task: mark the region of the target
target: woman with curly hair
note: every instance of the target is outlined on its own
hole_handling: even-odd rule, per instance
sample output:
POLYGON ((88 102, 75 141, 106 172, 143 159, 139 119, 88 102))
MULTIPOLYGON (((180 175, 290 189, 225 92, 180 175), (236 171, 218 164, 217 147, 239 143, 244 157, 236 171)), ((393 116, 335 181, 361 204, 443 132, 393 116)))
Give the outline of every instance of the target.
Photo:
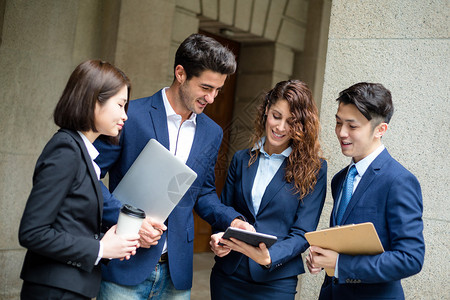
MULTIPOLYGON (((303 82, 297 80, 281 81, 266 94, 256 116, 252 148, 239 151, 234 155, 229 169, 226 183, 221 196, 221 201, 243 215, 256 231, 277 236, 277 241, 269 250, 263 242, 257 248, 236 239, 222 239, 223 232, 211 235, 211 248, 216 255, 216 261, 211 274, 211 299, 294 299, 297 283, 297 276, 305 272, 301 255, 309 246, 304 236, 305 233, 316 229, 325 200, 327 163, 320 157, 321 151, 318 139, 320 126, 318 112, 310 90, 303 82)), ((223 229, 215 227, 216 231, 223 229)))

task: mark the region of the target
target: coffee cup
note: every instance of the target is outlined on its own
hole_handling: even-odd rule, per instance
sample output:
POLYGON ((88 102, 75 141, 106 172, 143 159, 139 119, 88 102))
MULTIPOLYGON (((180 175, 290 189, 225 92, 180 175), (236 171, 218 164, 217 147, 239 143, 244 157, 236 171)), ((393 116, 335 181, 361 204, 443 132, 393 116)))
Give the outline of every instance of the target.
POLYGON ((140 209, 128 204, 124 204, 121 209, 119 216, 116 230, 116 234, 120 235, 135 234, 139 232, 142 223, 146 216, 144 211, 140 209))

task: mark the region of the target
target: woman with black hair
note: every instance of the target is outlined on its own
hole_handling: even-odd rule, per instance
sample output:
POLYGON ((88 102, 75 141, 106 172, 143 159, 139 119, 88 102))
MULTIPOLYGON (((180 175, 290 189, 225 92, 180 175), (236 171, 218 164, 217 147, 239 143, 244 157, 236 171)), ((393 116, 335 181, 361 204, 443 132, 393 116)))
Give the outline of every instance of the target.
POLYGON ((117 236, 114 225, 101 239, 101 224, 103 209, 103 199, 99 182, 100 170, 94 161, 98 153, 92 144, 97 137, 104 135, 115 141, 127 117, 126 112, 130 91, 130 82, 124 73, 109 63, 91 59, 81 64, 74 70, 54 111, 54 121, 60 128, 46 145, 37 161, 33 177, 33 186, 22 217, 19 230, 19 241, 22 246, 28 249, 23 265, 21 277, 24 281, 20 299, 89 299, 96 296, 100 286, 101 274, 99 262, 102 258, 110 259, 115 258, 126 259, 135 254, 138 243, 139 235, 117 236))

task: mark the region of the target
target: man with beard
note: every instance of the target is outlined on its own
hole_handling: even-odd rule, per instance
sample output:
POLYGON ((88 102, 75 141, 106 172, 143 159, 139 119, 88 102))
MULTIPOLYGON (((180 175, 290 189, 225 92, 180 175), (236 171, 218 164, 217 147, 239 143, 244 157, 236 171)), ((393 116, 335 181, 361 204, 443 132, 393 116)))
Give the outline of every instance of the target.
MULTIPOLYGON (((197 173, 197 179, 172 212, 164 224, 159 224, 147 219, 140 228, 141 247, 137 252, 134 260, 127 261, 111 261, 102 271, 103 278, 98 299, 189 299, 192 285, 194 224, 192 209, 201 217, 212 225, 224 228, 232 226, 248 229, 253 228, 242 220, 242 216, 233 209, 221 204, 216 194, 214 169, 223 134, 221 128, 202 112, 207 104, 212 104, 218 93, 222 88, 228 75, 233 74, 236 69, 236 61, 232 52, 213 39, 199 34, 193 34, 183 41, 176 53, 174 67, 174 80, 170 87, 162 89, 152 96, 136 100, 130 102, 128 112, 129 119, 121 134, 119 145, 112 145, 101 141, 95 144, 100 154, 97 162, 102 170, 102 175, 109 171, 111 192, 115 188, 150 139, 156 139, 197 173)), ((103 185, 103 192, 105 200, 104 223, 108 226, 116 223, 121 204, 103 185)))

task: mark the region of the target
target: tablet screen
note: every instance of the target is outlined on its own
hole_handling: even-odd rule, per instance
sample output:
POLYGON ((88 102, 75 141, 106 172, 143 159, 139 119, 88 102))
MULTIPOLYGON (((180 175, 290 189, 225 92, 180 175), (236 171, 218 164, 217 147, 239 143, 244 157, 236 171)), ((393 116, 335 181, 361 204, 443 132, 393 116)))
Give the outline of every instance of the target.
POLYGON ((261 242, 265 243, 267 248, 271 247, 277 240, 276 236, 260 233, 250 231, 232 227, 228 227, 223 236, 224 239, 235 238, 253 246, 258 247, 261 242))

